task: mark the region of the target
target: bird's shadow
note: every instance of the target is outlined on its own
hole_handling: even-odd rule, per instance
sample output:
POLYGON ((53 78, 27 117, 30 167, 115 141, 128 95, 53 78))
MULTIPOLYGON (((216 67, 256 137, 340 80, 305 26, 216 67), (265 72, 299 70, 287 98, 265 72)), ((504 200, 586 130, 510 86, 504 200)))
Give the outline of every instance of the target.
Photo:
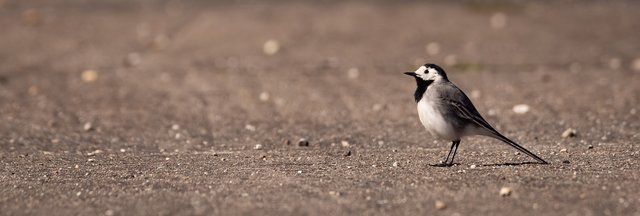
POLYGON ((547 165, 542 163, 536 162, 516 162, 514 163, 502 163, 486 164, 478 165, 481 166, 487 167, 504 166, 517 166, 533 164, 540 165, 547 165))
MULTIPOLYGON (((482 164, 477 166, 487 167, 491 167, 508 166, 517 166, 533 164, 538 165, 549 165, 537 162, 512 162, 510 163, 502 163, 486 164, 482 164)), ((463 164, 458 163, 448 164, 444 164, 441 163, 437 164, 429 164, 429 166, 434 167, 444 167, 444 168, 457 166, 461 166, 463 164)))

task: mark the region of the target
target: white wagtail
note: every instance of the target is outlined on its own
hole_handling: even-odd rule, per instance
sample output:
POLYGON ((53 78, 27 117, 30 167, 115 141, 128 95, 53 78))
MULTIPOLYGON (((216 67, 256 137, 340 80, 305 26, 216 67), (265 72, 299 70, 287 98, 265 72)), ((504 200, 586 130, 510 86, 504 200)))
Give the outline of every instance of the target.
POLYGON ((438 138, 452 141, 451 149, 443 162, 433 166, 449 166, 453 165, 454 158, 462 137, 474 135, 481 135, 491 137, 500 140, 521 152, 533 158, 542 164, 547 164, 547 162, 498 132, 481 116, 465 93, 448 80, 446 73, 442 68, 434 64, 425 64, 417 69, 415 72, 405 72, 404 74, 415 77, 417 88, 414 95, 420 120, 426 129, 434 136, 438 138))

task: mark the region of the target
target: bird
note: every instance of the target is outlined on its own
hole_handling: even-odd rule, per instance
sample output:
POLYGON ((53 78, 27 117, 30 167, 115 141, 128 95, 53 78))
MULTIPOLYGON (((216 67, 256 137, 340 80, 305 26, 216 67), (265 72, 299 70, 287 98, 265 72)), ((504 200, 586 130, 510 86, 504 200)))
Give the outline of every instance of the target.
POLYGON ((452 143, 449 152, 446 157, 441 163, 434 164, 431 166, 445 167, 452 166, 457 150, 462 138, 467 136, 480 135, 497 139, 507 144, 520 152, 529 156, 534 159, 540 164, 549 164, 538 156, 506 137, 496 130, 484 119, 464 92, 448 79, 446 72, 439 65, 428 63, 419 67, 416 71, 410 72, 405 72, 404 74, 414 77, 417 85, 414 96, 420 121, 427 131, 436 138, 451 141, 452 143))

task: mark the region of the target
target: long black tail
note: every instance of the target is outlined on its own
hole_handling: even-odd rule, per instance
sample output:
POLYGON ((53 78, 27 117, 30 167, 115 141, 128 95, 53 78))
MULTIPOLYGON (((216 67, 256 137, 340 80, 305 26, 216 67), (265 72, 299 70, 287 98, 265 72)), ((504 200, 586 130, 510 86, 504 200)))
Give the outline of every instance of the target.
POLYGON ((523 147, 499 133, 495 133, 495 138, 500 140, 521 152, 533 158, 542 164, 548 164, 548 162, 547 162, 533 153, 529 151, 523 147))

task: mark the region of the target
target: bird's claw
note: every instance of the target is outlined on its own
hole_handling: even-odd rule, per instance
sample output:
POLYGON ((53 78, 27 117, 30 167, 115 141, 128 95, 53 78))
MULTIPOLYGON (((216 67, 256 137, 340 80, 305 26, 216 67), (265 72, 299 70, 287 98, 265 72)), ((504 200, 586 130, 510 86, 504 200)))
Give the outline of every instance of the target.
POLYGON ((430 166, 437 167, 450 167, 454 165, 453 163, 439 163, 437 164, 430 164, 430 166))

